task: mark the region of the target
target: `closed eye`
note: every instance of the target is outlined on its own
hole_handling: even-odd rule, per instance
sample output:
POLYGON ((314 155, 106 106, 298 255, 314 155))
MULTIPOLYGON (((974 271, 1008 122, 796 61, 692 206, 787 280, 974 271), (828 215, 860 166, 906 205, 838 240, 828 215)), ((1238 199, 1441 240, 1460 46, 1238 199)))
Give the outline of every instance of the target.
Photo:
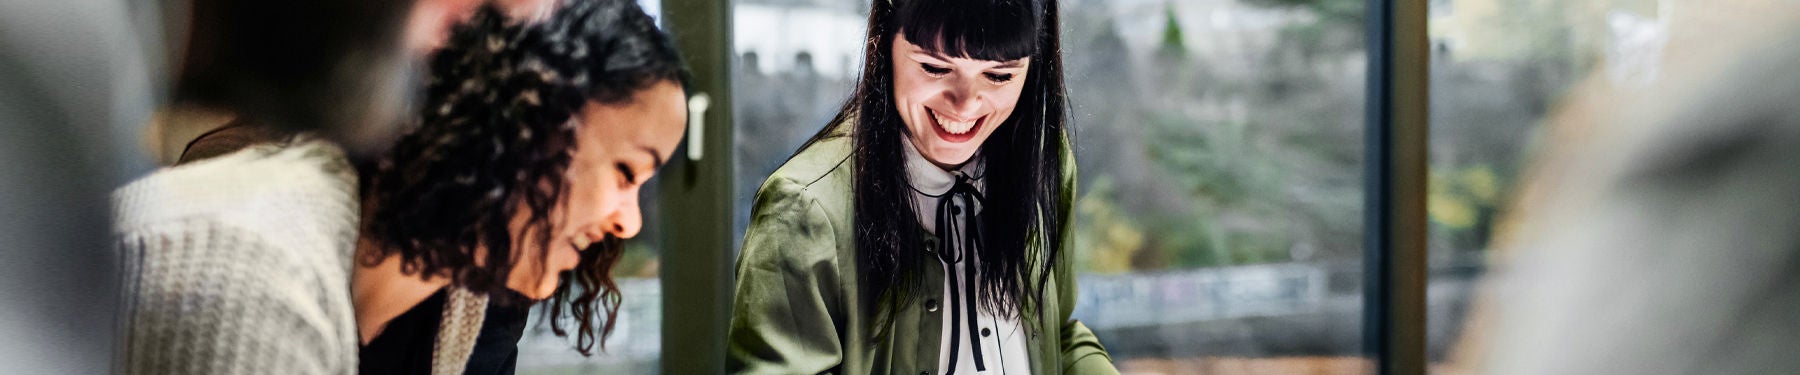
POLYGON ((996 83, 1005 83, 1011 81, 1015 77, 1014 74, 1008 73, 985 73, 984 76, 989 80, 996 83))
POLYGON ((624 163, 621 162, 614 165, 623 178, 621 182, 623 186, 629 186, 637 183, 637 179, 635 173, 624 163))
POLYGON ((950 73, 951 69, 944 67, 933 65, 931 64, 921 63, 921 68, 928 74, 935 76, 941 76, 950 73))

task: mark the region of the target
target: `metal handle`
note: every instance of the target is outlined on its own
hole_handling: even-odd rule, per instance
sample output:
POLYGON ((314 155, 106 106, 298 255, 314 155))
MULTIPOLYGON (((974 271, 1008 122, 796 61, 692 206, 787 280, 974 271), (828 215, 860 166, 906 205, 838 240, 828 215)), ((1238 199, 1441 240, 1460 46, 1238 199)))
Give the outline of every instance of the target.
POLYGON ((688 140, 687 151, 688 160, 698 161, 702 159, 704 148, 704 120, 705 114, 710 104, 710 97, 704 92, 696 94, 689 98, 687 105, 688 110, 687 133, 688 140))

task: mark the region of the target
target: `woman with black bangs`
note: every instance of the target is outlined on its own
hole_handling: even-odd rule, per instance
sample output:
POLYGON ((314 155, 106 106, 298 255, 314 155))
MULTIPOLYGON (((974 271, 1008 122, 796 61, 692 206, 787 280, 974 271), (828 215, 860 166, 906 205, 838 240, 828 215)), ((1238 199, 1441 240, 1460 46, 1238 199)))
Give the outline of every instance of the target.
POLYGON ((855 92, 833 120, 760 187, 737 267, 736 294, 728 348, 729 371, 743 373, 963 374, 984 373, 1117 373, 1092 331, 1069 317, 1075 300, 1075 280, 1065 259, 1076 173, 1069 145, 1055 0, 876 0, 872 3, 864 67, 855 92))
POLYGON ((562 336, 565 312, 576 323, 576 349, 586 354, 611 331, 621 299, 609 273, 622 252, 616 241, 635 236, 643 224, 637 204, 638 191, 672 153, 685 130, 684 66, 671 39, 631 0, 570 0, 543 20, 528 24, 508 22, 499 9, 485 7, 466 25, 461 25, 431 61, 429 82, 417 125, 398 142, 366 181, 364 222, 352 284, 363 373, 512 373, 531 301, 545 301, 553 331, 562 336))

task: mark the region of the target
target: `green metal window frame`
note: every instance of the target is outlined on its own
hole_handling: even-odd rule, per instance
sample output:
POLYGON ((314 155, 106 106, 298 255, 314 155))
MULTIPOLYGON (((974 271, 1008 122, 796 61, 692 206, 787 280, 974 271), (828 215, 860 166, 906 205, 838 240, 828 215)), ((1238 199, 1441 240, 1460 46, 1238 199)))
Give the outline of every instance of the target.
POLYGON ((727 333, 733 280, 733 200, 733 125, 729 69, 731 17, 729 0, 662 0, 663 27, 674 37, 692 73, 689 89, 690 96, 706 95, 709 101, 698 129, 691 127, 675 157, 664 169, 657 203, 663 215, 661 237, 662 333, 660 372, 672 374, 715 374, 724 372, 727 333), (700 147, 699 160, 689 157, 694 147, 700 147))
POLYGON ((1364 212, 1365 254, 1364 352, 1374 361, 1378 374, 1425 374, 1426 365, 1426 244, 1427 238, 1426 203, 1429 52, 1426 26, 1427 8, 1425 0, 1369 0, 1367 11, 1367 77, 1365 105, 1365 194, 1364 212))

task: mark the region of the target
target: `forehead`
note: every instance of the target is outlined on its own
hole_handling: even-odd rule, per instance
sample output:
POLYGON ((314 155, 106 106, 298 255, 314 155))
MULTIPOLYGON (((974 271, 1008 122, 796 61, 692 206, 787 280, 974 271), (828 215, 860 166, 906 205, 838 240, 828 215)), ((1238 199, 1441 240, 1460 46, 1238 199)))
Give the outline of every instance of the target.
POLYGON ((599 142, 611 144, 631 144, 652 148, 665 157, 670 153, 685 128, 687 115, 684 92, 678 84, 664 80, 634 93, 629 100, 616 103, 605 103, 591 102, 583 108, 583 126, 581 132, 590 137, 600 138, 599 142))

